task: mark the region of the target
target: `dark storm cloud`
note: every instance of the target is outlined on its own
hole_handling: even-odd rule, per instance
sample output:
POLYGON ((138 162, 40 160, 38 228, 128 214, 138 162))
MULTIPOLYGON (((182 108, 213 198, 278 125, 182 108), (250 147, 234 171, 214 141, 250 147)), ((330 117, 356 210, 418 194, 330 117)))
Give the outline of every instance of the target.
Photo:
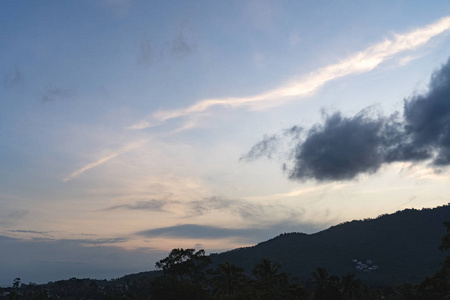
POLYGON ((134 204, 119 205, 110 207, 105 210, 119 210, 123 209, 128 210, 140 210, 159 211, 163 211, 163 207, 168 203, 166 201, 158 200, 151 200, 147 201, 138 201, 134 204))
POLYGON ((24 76, 21 70, 16 66, 13 70, 6 74, 3 81, 3 85, 6 87, 12 87, 16 86, 23 85, 24 81, 24 76))
MULTIPOLYGON (((410 143, 407 145, 416 149, 422 153, 424 158, 432 158, 433 165, 438 166, 445 166, 450 164, 450 59, 443 67, 432 75, 429 87, 429 91, 423 95, 414 95, 409 100, 405 100, 404 109, 405 127, 405 131, 410 137, 410 143)), ((404 159, 409 159, 406 154, 404 159)))
POLYGON ((42 103, 43 102, 52 102, 54 101, 72 97, 76 94, 75 93, 74 91, 70 89, 52 88, 46 90, 41 98, 42 103))
POLYGON ((381 145, 383 140, 384 119, 381 117, 377 118, 373 118, 368 115, 367 111, 363 111, 352 118, 348 118, 342 117, 340 113, 335 113, 331 116, 327 116, 324 125, 317 125, 310 129, 306 138, 301 144, 298 144, 294 154, 294 166, 289 175, 291 179, 303 179, 314 178, 321 181, 330 180, 344 180, 351 179, 361 173, 373 173, 377 171, 383 162, 383 154, 381 145))
MULTIPOLYGON (((410 162, 429 161, 433 166, 438 167, 450 165, 450 60, 431 76, 428 92, 421 94, 415 94, 408 99, 405 99, 403 117, 397 112, 388 117, 373 113, 373 108, 365 109, 353 117, 345 117, 339 112, 325 116, 323 123, 312 126, 307 132, 306 137, 302 139, 299 134, 295 138, 297 143, 290 150, 292 156, 289 162, 282 167, 288 172, 290 179, 304 180, 313 179, 320 181, 330 181, 351 180, 362 174, 371 174, 377 172, 383 164, 399 161, 410 162)), ((276 136, 266 137, 258 143, 246 154, 241 159, 250 160, 264 156, 271 158, 278 149, 278 144, 282 142, 284 138, 276 136)))

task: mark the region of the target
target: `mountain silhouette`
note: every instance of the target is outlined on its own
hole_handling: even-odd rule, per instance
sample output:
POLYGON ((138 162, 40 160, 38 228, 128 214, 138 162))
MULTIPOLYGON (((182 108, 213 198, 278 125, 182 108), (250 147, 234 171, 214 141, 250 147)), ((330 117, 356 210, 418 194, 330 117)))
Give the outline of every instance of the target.
POLYGON ((218 254, 211 254, 211 259, 216 264, 228 262, 244 268, 249 273, 256 264, 263 258, 268 258, 272 261, 280 263, 283 271, 306 281, 317 267, 325 267, 331 274, 342 275, 352 271, 365 282, 373 284, 388 285, 408 282, 416 283, 433 274, 440 268, 445 256, 439 249, 441 239, 446 232, 443 222, 450 221, 450 206, 446 205, 430 209, 407 209, 391 214, 385 214, 373 219, 367 219, 343 223, 313 234, 297 233, 286 233, 251 247, 241 248, 218 254))

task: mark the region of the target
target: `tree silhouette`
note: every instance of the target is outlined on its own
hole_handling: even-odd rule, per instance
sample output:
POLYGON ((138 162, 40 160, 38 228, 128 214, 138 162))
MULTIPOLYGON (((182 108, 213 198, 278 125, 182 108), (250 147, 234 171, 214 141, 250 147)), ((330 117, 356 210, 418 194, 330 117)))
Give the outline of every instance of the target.
POLYGON ((255 267, 252 273, 258 280, 262 280, 268 282, 268 283, 276 281, 282 276, 279 272, 281 267, 280 263, 276 263, 272 264, 272 262, 267 258, 263 258, 255 267))
POLYGON ((333 299, 335 300, 342 299, 342 296, 339 290, 338 285, 338 278, 329 275, 328 271, 322 267, 318 267, 312 274, 314 281, 314 300, 326 300, 333 299))
POLYGON ((254 298, 261 299, 302 299, 306 294, 304 288, 299 285, 290 282, 288 274, 279 271, 282 269, 280 263, 273 263, 267 258, 263 258, 255 267, 252 273, 256 279, 254 286, 257 296, 254 298))
POLYGON ((207 287, 206 268, 211 263, 209 257, 205 256, 205 251, 202 249, 196 252, 195 249, 186 249, 178 248, 172 250, 168 256, 160 261, 156 262, 155 266, 163 270, 164 275, 155 278, 151 283, 151 290, 152 296, 156 299, 207 299, 207 287))
POLYGON ((200 281, 205 279, 205 271, 207 267, 211 262, 210 258, 205 255, 205 251, 202 249, 195 252, 195 249, 188 249, 178 248, 172 250, 169 255, 169 256, 157 262, 156 262, 155 266, 160 269, 162 269, 165 275, 173 276, 179 279, 184 280, 191 280, 200 281))
POLYGON ((17 290, 20 286, 21 280, 21 278, 18 278, 18 277, 14 279, 13 282, 13 289, 17 290))
POLYGON ((447 230, 447 234, 442 237, 442 241, 440 247, 438 248, 442 251, 446 251, 450 249, 450 221, 448 222, 444 222, 444 226, 446 226, 447 230))
POLYGON ((341 278, 341 289, 342 295, 344 300, 350 300, 361 299, 361 289, 362 285, 360 281, 361 280, 357 280, 354 273, 349 272, 341 278))
POLYGON ((241 289, 247 283, 247 278, 244 273, 244 269, 231 264, 228 262, 224 262, 226 263, 221 264, 220 263, 213 273, 212 282, 214 287, 213 294, 218 295, 235 296, 241 293, 241 289))

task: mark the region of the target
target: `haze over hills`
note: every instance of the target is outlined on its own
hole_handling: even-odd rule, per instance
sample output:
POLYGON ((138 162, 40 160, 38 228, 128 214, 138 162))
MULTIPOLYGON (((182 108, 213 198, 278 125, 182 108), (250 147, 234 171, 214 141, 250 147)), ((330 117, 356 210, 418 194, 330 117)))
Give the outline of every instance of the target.
MULTIPOLYGON (((416 283, 433 274, 440 269, 446 255, 438 249, 442 238, 446 233, 446 229, 442 222, 450 221, 450 204, 436 208, 408 209, 391 214, 385 214, 373 219, 356 220, 343 223, 313 234, 297 233, 283 233, 274 238, 251 247, 240 248, 218 254, 214 253, 210 255, 213 264, 209 267, 214 268, 217 264, 225 262, 244 268, 245 272, 250 275, 254 267, 264 258, 268 258, 273 262, 280 262, 281 270, 305 282, 311 279, 311 274, 319 267, 325 267, 331 274, 341 276, 351 271, 366 284, 373 285, 390 286, 409 282, 416 283)), ((128 275, 109 281, 103 280, 83 279, 89 282, 94 281, 101 285, 126 285, 136 282, 141 282, 162 274, 160 271, 148 271, 128 275)))
POLYGON ((248 272, 265 256, 274 262, 280 262, 283 271, 306 280, 317 267, 321 266, 326 268, 331 274, 342 275, 349 271, 354 273, 364 281, 374 284, 392 284, 408 282, 418 282, 427 276, 431 275, 439 269, 445 256, 438 248, 446 231, 443 222, 450 220, 450 205, 428 209, 417 210, 413 209, 406 209, 389 215, 385 214, 373 219, 346 222, 314 234, 294 233, 286 233, 252 247, 242 248, 218 254, 211 254, 214 263, 222 263, 226 261, 245 268, 248 272))
MULTIPOLYGON (((446 229, 442 222, 450 221, 450 204, 443 206, 418 210, 414 209, 407 209, 391 214, 381 215, 374 219, 355 220, 337 225, 313 234, 297 233, 284 233, 274 238, 251 247, 240 248, 217 254, 210 255, 214 265, 226 262, 242 267, 250 274, 255 265, 263 258, 268 258, 273 262, 278 262, 282 265, 280 270, 307 282, 311 277, 311 273, 319 267, 324 267, 332 274, 340 276, 352 271, 365 283, 373 285, 392 285, 410 282, 416 283, 434 274, 440 267, 446 255, 438 249, 442 238, 446 233, 446 229)), ((119 283, 133 281, 143 276, 157 276, 159 271, 153 271, 127 275, 118 279, 119 283)))
POLYGON ((279 299, 310 299, 321 291, 319 288, 321 280, 317 281, 318 273, 324 274, 321 278, 328 278, 327 293, 336 293, 321 299, 334 299, 348 293, 347 287, 350 281, 356 299, 442 299, 448 292, 448 271, 449 257, 438 250, 441 243, 447 251, 450 246, 450 221, 450 205, 428 209, 406 209, 389 215, 385 214, 373 219, 346 222, 314 234, 294 233, 285 233, 252 247, 241 248, 219 254, 211 254, 212 265, 203 250, 185 249, 174 249, 167 258, 158 262, 163 271, 153 271, 127 275, 113 280, 80 279, 74 278, 41 284, 20 284, 20 278, 16 278, 12 287, 0 288, 0 299, 9 299, 16 296, 25 299, 52 299, 69 297, 95 299, 130 297, 134 299, 146 299, 150 296, 156 299, 223 299, 221 294, 215 294, 223 282, 228 282, 229 276, 239 278, 233 285, 244 299, 273 299, 274 294, 279 299), (266 265, 270 267, 273 277, 264 277, 262 270, 267 270, 266 265), (252 273, 256 265, 260 272, 252 273), (277 266, 276 262, 281 264, 281 271, 277 266), (280 275, 280 271, 288 274, 280 275), (355 273, 355 277, 347 272, 355 273), (226 277, 218 276, 226 273, 226 277), (325 274, 337 275, 329 277, 325 274))

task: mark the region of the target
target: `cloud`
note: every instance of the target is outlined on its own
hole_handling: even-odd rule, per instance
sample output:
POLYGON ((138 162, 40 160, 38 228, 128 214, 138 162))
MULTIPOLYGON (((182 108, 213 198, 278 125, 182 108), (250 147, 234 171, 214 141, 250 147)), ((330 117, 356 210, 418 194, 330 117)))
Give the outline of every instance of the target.
MULTIPOLYGON (((132 204, 124 204, 112 206, 105 209, 105 211, 126 210, 144 211, 165 212, 178 213, 182 211, 184 215, 179 216, 184 219, 217 213, 228 214, 234 217, 239 217, 247 223, 259 223, 260 219, 272 220, 281 215, 285 219, 297 219, 303 216, 303 212, 283 205, 279 203, 275 205, 267 202, 254 202, 243 199, 230 199, 223 197, 211 196, 213 197, 202 197, 198 200, 191 200, 189 201, 177 199, 170 199, 171 195, 160 200, 154 199, 147 201, 137 201, 132 204)), ((264 200, 273 200, 275 196, 272 198, 268 197, 264 200)))
MULTIPOLYGON (((297 137, 297 144, 290 150, 293 155, 291 161, 291 167, 286 167, 289 178, 301 180, 314 179, 318 181, 332 181, 351 180, 362 174, 372 174, 378 171, 382 165, 394 162, 411 162, 430 161, 435 168, 450 165, 450 59, 438 71, 434 72, 431 78, 428 91, 422 94, 415 94, 404 102, 403 119, 397 111, 388 117, 375 112, 373 107, 365 109, 352 117, 344 117, 339 111, 331 115, 325 115, 324 123, 314 125, 308 130, 305 138, 297 137)), ((278 138, 264 138, 262 142, 257 143, 248 153, 243 156, 247 161, 264 156, 270 158, 275 150, 278 151, 278 145, 283 139, 278 134, 278 138)))
MULTIPOLYGON (((426 94, 420 95, 413 95, 410 99, 405 101, 404 107, 405 131, 412 141, 406 146, 416 149, 422 153, 424 159, 432 157, 432 163, 436 166, 445 166, 450 164, 450 58, 444 66, 439 70, 433 74, 429 86, 429 90, 426 94)), ((404 153, 402 159, 409 160, 408 153, 404 153)))
POLYGON ((185 33, 185 29, 178 32, 178 33, 174 40, 173 40, 171 49, 174 56, 178 58, 183 58, 190 54, 193 50, 193 48, 190 41, 189 42, 185 33))
POLYGON ((240 160, 245 160, 249 161, 265 156, 270 159, 272 158, 273 154, 278 152, 278 146, 280 142, 280 137, 277 135, 266 135, 262 138, 264 139, 253 146, 252 147, 249 152, 241 156, 240 160))
POLYGON ((152 64, 154 57, 154 50, 149 39, 146 39, 141 42, 139 46, 139 50, 137 59, 137 63, 149 66, 152 64))
POLYGON ((16 66, 13 70, 6 74, 3 81, 3 85, 8 88, 16 86, 23 85, 24 81, 24 76, 21 70, 16 66))
POLYGON ((62 179, 63 182, 67 182, 82 174, 87 171, 104 163, 110 160, 128 152, 138 147, 142 144, 142 141, 140 142, 130 144, 115 152, 96 161, 88 164, 81 168, 75 171, 68 176, 62 179))
MULTIPOLYGON (((29 211, 25 209, 12 209, 4 207, 0 207, 0 225, 6 225, 11 226, 11 225, 16 223, 21 219, 25 218, 29 213, 29 211)), ((6 196, 5 196, 6 199, 12 197, 6 196)), ((18 199, 12 198, 16 201, 18 199)), ((8 202, 3 202, 6 203, 8 202)))
POLYGON ((239 237, 252 236, 259 229, 237 229, 225 228, 210 226, 199 225, 189 224, 179 225, 175 226, 158 228, 140 232, 138 232, 138 235, 148 237, 163 237, 180 238, 203 239, 218 239, 230 237, 239 237))
POLYGON ((387 39, 360 52, 356 53, 337 63, 327 66, 305 75, 300 78, 295 78, 277 88, 272 89, 262 93, 246 97, 213 98, 201 100, 190 106, 184 108, 172 110, 164 110, 158 111, 153 114, 154 123, 161 123, 171 119, 189 116, 203 112, 214 106, 221 106, 229 108, 235 108, 245 106, 258 109, 282 105, 286 100, 298 99, 310 95, 327 83, 333 80, 354 74, 371 71, 385 61, 403 52, 415 49, 426 44, 431 39, 449 30, 450 28, 450 17, 445 17, 436 22, 424 27, 416 29, 406 34, 394 34, 391 39, 387 39))
POLYGON ((24 209, 14 209, 16 210, 11 210, 7 215, 6 217, 8 218, 15 219, 20 219, 27 215, 29 212, 28 210, 24 209))
POLYGON ((141 121, 139 122, 134 124, 130 126, 126 127, 126 129, 136 130, 145 129, 151 127, 155 126, 154 125, 146 121, 141 121))
POLYGON ((68 176, 62 179, 63 182, 66 182, 71 180, 85 172, 106 162, 126 152, 117 152, 102 158, 79 169, 72 173, 68 176))
POLYGON ((245 197, 245 199, 252 200, 265 200, 284 199, 294 197, 298 198, 299 196, 303 196, 308 194, 317 193, 321 193, 330 191, 333 192, 345 188, 348 184, 342 184, 330 183, 332 184, 311 187, 305 188, 294 189, 286 193, 270 194, 262 196, 257 196, 245 197))
POLYGON ((30 233, 35 234, 48 235, 48 232, 41 231, 27 230, 8 230, 9 232, 16 233, 30 233))
POLYGON ((117 238, 109 238, 89 239, 62 239, 58 241, 74 244, 77 244, 86 246, 97 245, 103 245, 107 244, 107 245, 124 243, 128 241, 130 239, 126 238, 121 237, 117 238))
POLYGON ((303 208, 294 208, 279 202, 283 195, 274 195, 242 199, 230 199, 225 197, 215 196, 207 197, 195 196, 193 200, 187 200, 190 196, 178 198, 172 195, 168 195, 161 199, 154 199, 147 201, 139 201, 112 206, 102 210, 107 212, 126 211, 149 211, 159 213, 171 214, 182 220, 192 220, 202 216, 215 218, 216 215, 227 216, 237 222, 247 224, 246 226, 251 226, 260 224, 262 219, 267 223, 275 222, 279 219, 296 221, 304 217, 306 212, 303 208))
POLYGON ((264 156, 270 159, 276 154, 280 153, 281 144, 286 144, 288 141, 287 145, 282 146, 288 146, 294 141, 298 140, 304 129, 298 126, 294 126, 290 128, 285 130, 284 130, 282 134, 269 135, 265 135, 262 141, 259 142, 252 147, 249 152, 241 156, 240 160, 250 161, 264 156))
POLYGON ((317 230, 316 226, 309 224, 296 223, 288 221, 264 226, 258 226, 258 228, 229 228, 206 225, 186 224, 167 227, 164 227, 138 232, 137 235, 150 238, 161 237, 176 238, 199 239, 213 239, 236 238, 242 238, 249 242, 256 243, 270 238, 283 232, 292 232, 307 231, 309 232, 317 230))
POLYGON ((360 173, 373 173, 377 171, 383 162, 383 155, 381 147, 383 139, 384 118, 379 118, 375 119, 368 116, 364 110, 352 118, 343 118, 340 113, 336 113, 326 118, 324 125, 317 125, 309 130, 307 138, 295 150, 294 158, 295 162, 294 167, 290 172, 290 177, 297 179, 314 178, 320 181, 331 180, 346 180, 351 179, 360 173))
POLYGON ((124 209, 127 210, 140 210, 159 211, 163 211, 163 207, 168 203, 165 201, 158 200, 152 199, 154 200, 144 201, 138 201, 134 204, 128 204, 113 206, 106 209, 107 210, 120 210, 124 209))
POLYGON ((46 102, 54 102, 54 101, 72 97, 76 94, 73 90, 67 89, 56 88, 52 88, 46 90, 41 98, 41 101, 45 103, 46 102))
MULTIPOLYGON (((269 222, 278 218, 282 218, 285 220, 298 220, 304 215, 304 211, 289 207, 279 203, 273 204, 269 202, 255 201, 257 202, 250 201, 243 199, 230 199, 222 197, 206 197, 200 200, 194 200, 183 204, 187 219, 188 218, 219 212, 223 214, 228 213, 234 217, 239 216, 246 224, 260 224, 261 220, 269 222)), ((273 200, 273 198, 269 198, 265 200, 273 200)), ((262 200, 259 196, 257 200, 262 200)))
MULTIPOLYGON (((255 219, 259 220, 261 217, 266 215, 265 211, 266 205, 259 203, 255 204, 247 201, 236 199, 229 199, 221 197, 208 197, 203 199, 191 201, 186 204, 187 212, 189 217, 202 215, 207 214, 211 212, 217 211, 221 211, 223 212, 228 211, 235 215, 239 215, 243 220, 250 221, 255 219)), ((279 208, 283 207, 280 204, 279 208)))

